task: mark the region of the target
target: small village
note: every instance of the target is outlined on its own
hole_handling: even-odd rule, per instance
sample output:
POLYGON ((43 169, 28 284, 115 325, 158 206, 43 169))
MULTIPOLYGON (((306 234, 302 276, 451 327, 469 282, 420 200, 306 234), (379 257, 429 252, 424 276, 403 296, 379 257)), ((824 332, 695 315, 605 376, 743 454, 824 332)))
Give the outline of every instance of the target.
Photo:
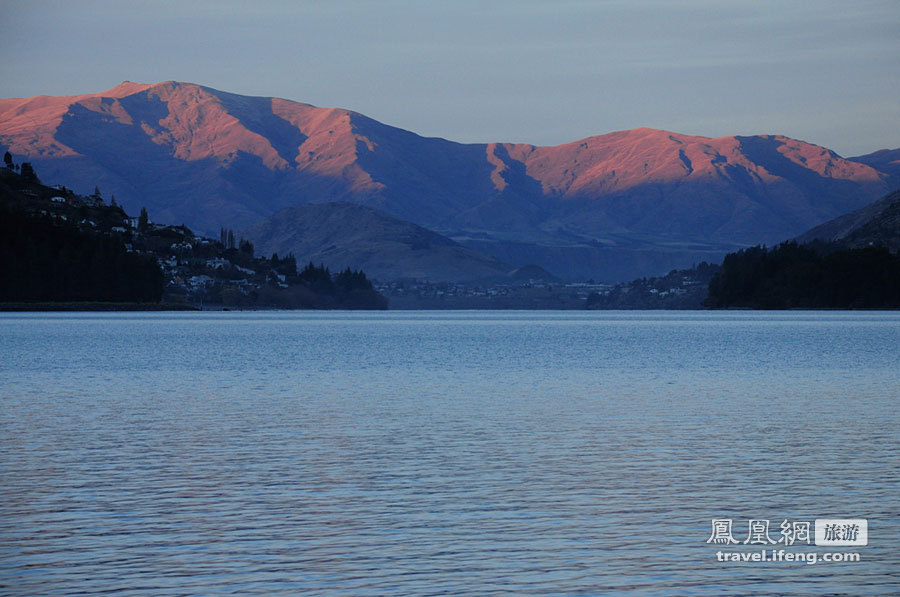
POLYGON ((391 309, 583 309, 590 293, 607 291, 613 286, 600 284, 549 282, 539 279, 532 279, 499 284, 432 282, 424 280, 407 279, 389 282, 374 281, 375 289, 389 299, 391 309))
POLYGON ((261 308, 386 308, 386 301, 374 291, 362 272, 345 271, 332 273, 326 268, 310 264, 299 270, 293 255, 262 257, 255 256, 253 244, 235 235, 233 230, 221 229, 219 239, 197 236, 186 226, 153 223, 145 209, 136 217, 128 215, 113 195, 107 203, 98 187, 89 195, 81 195, 62 185, 46 186, 40 183, 30 164, 24 163, 19 174, 11 168, 0 168, 0 181, 4 186, 3 203, 6 208, 97 236, 120 240, 127 253, 150 256, 156 260, 164 278, 162 303, 200 308, 220 307, 261 308))
POLYGON ((410 279, 391 282, 374 281, 375 289, 389 299, 391 309, 659 309, 701 309, 706 296, 708 283, 718 267, 702 263, 690 270, 674 270, 665 276, 640 279, 620 284, 604 284, 591 281, 578 283, 550 282, 540 279, 532 279, 502 284, 493 284, 432 282, 410 279))

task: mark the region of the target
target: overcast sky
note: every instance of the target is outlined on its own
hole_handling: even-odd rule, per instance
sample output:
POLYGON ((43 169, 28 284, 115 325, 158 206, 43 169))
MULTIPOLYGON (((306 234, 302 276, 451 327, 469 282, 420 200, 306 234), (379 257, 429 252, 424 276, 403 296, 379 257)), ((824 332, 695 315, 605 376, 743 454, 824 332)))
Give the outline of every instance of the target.
POLYGON ((251 2, 209 1, 0 1, 0 97, 73 94, 105 90, 125 80, 155 82, 172 79, 193 82, 236 93, 282 97, 321 106, 349 108, 416 133, 466 142, 503 141, 558 144, 612 131, 644 126, 709 136, 778 133, 826 146, 847 157, 900 145, 900 0, 733 0, 714 2, 704 0, 390 1, 251 2))

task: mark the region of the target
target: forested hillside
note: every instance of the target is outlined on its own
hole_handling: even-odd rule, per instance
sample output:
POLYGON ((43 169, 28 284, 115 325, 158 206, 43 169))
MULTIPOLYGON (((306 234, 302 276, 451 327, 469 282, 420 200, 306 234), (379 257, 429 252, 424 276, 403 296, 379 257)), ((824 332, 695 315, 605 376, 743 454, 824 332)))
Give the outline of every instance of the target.
POLYGON ((710 281, 707 305, 714 308, 740 307, 762 309, 825 308, 849 309, 860 308, 900 308, 900 257, 883 247, 848 249, 836 244, 824 243, 801 244, 786 242, 772 248, 758 246, 727 255, 719 271, 710 281))

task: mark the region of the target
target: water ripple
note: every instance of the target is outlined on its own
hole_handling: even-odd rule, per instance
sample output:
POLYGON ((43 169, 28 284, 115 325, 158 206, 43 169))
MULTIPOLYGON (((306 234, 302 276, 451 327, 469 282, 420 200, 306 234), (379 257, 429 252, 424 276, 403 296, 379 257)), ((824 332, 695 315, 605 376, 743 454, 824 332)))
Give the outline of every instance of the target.
POLYGON ((17 314, 0 316, 0 592, 18 595, 73 593, 162 594, 536 594, 611 593, 707 595, 761 593, 886 595, 900 593, 899 416, 900 380, 900 315, 889 313, 512 313, 17 314), (858 564, 718 563, 706 542, 711 518, 801 520, 829 517, 869 518, 870 542, 858 564))

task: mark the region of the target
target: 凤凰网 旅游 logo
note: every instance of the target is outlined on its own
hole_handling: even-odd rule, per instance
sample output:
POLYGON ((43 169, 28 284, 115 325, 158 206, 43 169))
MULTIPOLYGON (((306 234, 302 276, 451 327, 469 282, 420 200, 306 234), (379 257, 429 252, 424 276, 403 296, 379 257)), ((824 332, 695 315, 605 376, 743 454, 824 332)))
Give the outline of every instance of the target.
POLYGON ((720 518, 711 520, 711 531, 707 543, 717 545, 772 545, 781 544, 786 546, 814 544, 818 546, 864 546, 868 544, 868 528, 867 519, 815 519, 813 524, 809 521, 795 521, 784 519, 779 523, 777 519, 774 523, 768 519, 749 519, 735 523, 734 519, 720 518))

